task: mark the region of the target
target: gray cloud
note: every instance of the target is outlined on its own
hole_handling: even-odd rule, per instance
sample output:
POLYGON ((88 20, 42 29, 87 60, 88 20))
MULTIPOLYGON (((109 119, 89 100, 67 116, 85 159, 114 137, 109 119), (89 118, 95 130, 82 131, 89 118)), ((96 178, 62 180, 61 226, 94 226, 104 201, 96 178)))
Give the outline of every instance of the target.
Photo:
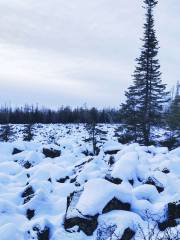
MULTIPOLYGON (((124 1, 114 0, 67 0, 26 0, 0 0, 0 74, 1 92, 0 99, 1 103, 11 101, 14 105, 28 102, 55 107, 62 104, 77 105, 81 105, 86 101, 89 105, 104 106, 118 106, 124 99, 124 90, 132 83, 131 75, 134 69, 134 59, 138 56, 141 45, 142 30, 142 26, 144 19, 144 13, 141 7, 143 1, 135 0, 134 1, 128 0, 124 1)), ((178 27, 180 23, 180 18, 179 13, 180 7, 179 0, 162 0, 156 11, 156 24, 158 37, 160 41, 160 56, 163 74, 163 80, 170 87, 175 84, 179 77, 178 66, 178 57, 180 53, 178 27)))

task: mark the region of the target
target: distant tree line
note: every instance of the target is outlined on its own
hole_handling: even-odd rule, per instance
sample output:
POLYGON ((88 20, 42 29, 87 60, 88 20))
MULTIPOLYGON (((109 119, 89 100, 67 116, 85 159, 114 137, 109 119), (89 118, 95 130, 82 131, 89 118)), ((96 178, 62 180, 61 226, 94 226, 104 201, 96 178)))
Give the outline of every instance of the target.
POLYGON ((0 124, 27 124, 42 123, 46 124, 53 123, 88 123, 92 122, 101 123, 120 123, 120 115, 119 110, 113 109, 105 109, 99 110, 94 107, 90 109, 83 107, 71 109, 73 108, 66 106, 67 107, 62 107, 57 110, 47 109, 36 106, 25 105, 24 107, 20 107, 13 109, 11 107, 3 106, 0 109, 0 124))

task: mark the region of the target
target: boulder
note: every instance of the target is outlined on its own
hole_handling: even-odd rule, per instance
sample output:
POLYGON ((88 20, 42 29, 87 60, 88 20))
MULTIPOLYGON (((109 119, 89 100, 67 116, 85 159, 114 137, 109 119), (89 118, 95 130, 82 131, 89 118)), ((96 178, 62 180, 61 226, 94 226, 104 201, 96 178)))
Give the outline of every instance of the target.
POLYGON ((49 148, 43 148, 43 153, 47 159, 47 157, 51 158, 55 158, 60 156, 61 155, 61 151, 60 150, 52 149, 54 148, 47 149, 49 148))
POLYGON ((107 213, 114 210, 121 210, 130 211, 131 207, 132 206, 128 203, 124 203, 116 198, 114 198, 109 202, 108 202, 106 206, 103 208, 102 213, 107 213))
POLYGON ((21 195, 24 199, 24 204, 30 201, 34 196, 34 191, 32 187, 33 186, 28 186, 21 195))
POLYGON ((57 182, 61 183, 65 183, 69 178, 69 176, 66 176, 66 177, 58 179, 57 182))
POLYGON ((64 223, 64 228, 67 230, 74 227, 74 226, 78 226, 79 228, 79 230, 81 230, 88 236, 94 235, 93 234, 93 233, 96 229, 98 225, 98 221, 97 220, 98 216, 91 217, 89 216, 85 217, 81 216, 83 217, 74 217, 67 219, 69 218, 65 218, 64 223))
POLYGON ((103 214, 110 212, 114 210, 119 210, 130 211, 131 207, 131 196, 132 198, 131 192, 127 191, 125 188, 107 181, 103 179, 94 179, 88 181, 84 186, 84 191, 74 192, 67 198, 67 206, 64 224, 65 229, 68 230, 74 226, 78 226, 80 231, 81 230, 88 236, 93 234, 96 229, 98 225, 98 215, 103 214))
POLYGON ((180 218, 180 201, 179 203, 177 202, 173 203, 169 203, 168 206, 168 218, 171 219, 176 219, 180 218))
POLYGON ((113 155, 118 153, 120 150, 107 150, 109 151, 105 151, 105 154, 113 155))
POLYGON ((34 210, 28 209, 27 208, 26 215, 28 219, 29 220, 30 220, 34 217, 35 213, 35 210, 33 209, 34 210))
POLYGON ((34 228, 34 229, 37 233, 38 240, 49 240, 50 238, 50 229, 46 226, 45 225, 44 229, 34 228))
POLYGON ((50 238, 50 228, 47 226, 43 227, 43 228, 38 224, 36 225, 32 228, 32 229, 27 232, 29 236, 28 239, 46 240, 49 240, 50 238), (36 234, 36 238, 35 236, 36 234))
POLYGON ((180 218, 180 204, 179 202, 175 202, 173 203, 169 203, 167 206, 167 217, 165 221, 159 223, 159 228, 162 232, 163 231, 167 228, 169 227, 173 227, 177 226, 177 222, 176 220, 180 218))
POLYGON ((32 164, 28 161, 26 161, 23 166, 24 166, 24 168, 28 169, 32 167, 32 164))
POLYGON ((110 175, 106 175, 105 177, 105 181, 106 180, 110 182, 118 185, 122 183, 122 180, 119 178, 114 178, 110 175))
POLYGON ((14 148, 12 152, 12 156, 13 155, 23 152, 24 151, 17 148, 14 148))
POLYGON ((93 233, 96 229, 98 225, 98 220, 97 222, 98 215, 94 216, 86 216, 82 215, 79 211, 76 210, 76 205, 82 192, 83 191, 78 191, 70 194, 67 198, 67 204, 65 217, 64 222, 64 227, 66 231, 68 231, 75 226, 78 226, 79 230, 83 231, 85 234, 89 236, 93 234, 93 233))
POLYGON ((161 171, 166 174, 170 173, 170 170, 166 168, 165 168, 161 171))
POLYGON ((117 185, 110 182, 104 179, 100 179, 98 178, 96 179, 92 179, 87 182, 84 186, 84 190, 80 196, 75 207, 78 211, 84 215, 93 216, 114 210, 130 210, 130 206, 132 201, 132 192, 127 189, 124 185, 117 185))
POLYGON ((136 151, 128 151, 130 152, 125 152, 124 155, 122 151, 122 156, 119 154, 115 157, 117 161, 115 163, 113 166, 111 174, 111 176, 115 178, 119 178, 126 181, 131 180, 135 180, 137 177, 137 167, 139 163, 139 160, 138 155, 136 151))
POLYGON ((153 177, 150 177, 143 183, 148 184, 155 186, 158 192, 160 193, 164 191, 164 185, 163 187, 162 183, 160 183, 157 179, 153 177))
POLYGON ((120 143, 110 140, 111 141, 107 141, 104 145, 103 147, 105 155, 106 154, 113 155, 118 153, 122 148, 122 145, 120 143))
POLYGON ((120 240, 130 240, 134 237, 135 233, 132 229, 128 228, 126 228, 120 240))

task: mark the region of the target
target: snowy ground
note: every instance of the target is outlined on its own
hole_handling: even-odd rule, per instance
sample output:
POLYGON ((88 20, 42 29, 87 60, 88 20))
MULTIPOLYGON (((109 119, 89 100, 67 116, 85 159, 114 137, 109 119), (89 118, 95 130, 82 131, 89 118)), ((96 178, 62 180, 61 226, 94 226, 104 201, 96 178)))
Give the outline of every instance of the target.
MULTIPOLYGON (((24 125, 14 125, 15 135, 10 143, 0 143, 0 240, 30 240, 34 239, 43 240, 49 239, 54 240, 68 240, 72 239, 83 240, 101 240, 120 239, 124 240, 137 239, 143 239, 139 232, 140 228, 147 234, 149 224, 153 225, 156 219, 159 223, 159 227, 164 230, 171 226, 173 231, 179 231, 178 222, 180 218, 180 147, 170 152, 167 148, 145 147, 137 144, 123 145, 117 142, 118 125, 99 125, 98 144, 100 151, 97 156, 92 156, 92 145, 84 125, 36 125, 34 131, 34 140, 30 142, 22 142, 24 125)), ((157 226, 156 231, 159 231, 157 226)))

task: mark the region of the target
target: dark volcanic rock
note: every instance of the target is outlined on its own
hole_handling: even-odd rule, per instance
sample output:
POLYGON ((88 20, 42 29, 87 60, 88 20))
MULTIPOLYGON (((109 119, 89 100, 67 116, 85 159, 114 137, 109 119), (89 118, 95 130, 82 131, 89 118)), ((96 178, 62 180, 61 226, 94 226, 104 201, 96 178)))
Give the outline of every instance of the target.
POLYGON ((32 167, 32 164, 28 161, 26 162, 25 162, 23 166, 24 166, 24 168, 28 169, 32 167))
POLYGON ((118 153, 120 150, 108 150, 110 151, 105 151, 105 154, 113 155, 118 153))
POLYGON ((113 178, 112 176, 108 175, 106 175, 105 177, 105 181, 106 180, 110 182, 118 185, 122 183, 122 180, 119 178, 113 178))
POLYGON ((115 162, 115 160, 114 156, 110 156, 108 163, 111 167, 115 162))
POLYGON ((67 230, 75 226, 78 226, 80 231, 81 229, 86 235, 91 236, 96 229, 98 225, 97 217, 99 216, 93 216, 95 217, 91 217, 83 218, 85 217, 79 218, 81 217, 76 217, 68 219, 65 219, 64 224, 64 228, 67 230))
POLYGON ((176 220, 180 218, 180 203, 176 202, 174 203, 169 203, 167 206, 167 219, 163 222, 159 223, 159 228, 162 232, 163 231, 167 228, 169 227, 173 227, 177 226, 177 224, 176 220))
POLYGON ((133 186, 134 184, 134 180, 132 179, 128 181, 130 182, 129 183, 133 186))
POLYGON ((176 219, 180 218, 180 202, 178 203, 174 202, 176 203, 169 203, 168 206, 168 218, 171 219, 176 219))
POLYGON ((163 231, 170 227, 176 227, 177 225, 176 220, 167 220, 163 222, 160 222, 158 225, 158 226, 161 232, 162 231, 163 231))
POLYGON ((35 226, 34 228, 33 226, 33 231, 35 231, 37 235, 37 239, 40 240, 49 240, 50 238, 50 231, 49 227, 45 226, 44 229, 40 229, 40 227, 39 226, 35 226))
POLYGON ((24 198, 24 204, 30 201, 34 196, 34 191, 32 187, 33 186, 28 186, 24 191, 21 196, 24 198))
POLYGON ((96 229, 98 225, 98 220, 97 222, 98 215, 94 216, 85 216, 78 212, 77 216, 72 215, 71 212, 76 209, 76 204, 82 192, 83 191, 78 191, 80 192, 74 192, 70 194, 67 198, 67 204, 65 217, 64 222, 64 227, 66 231, 71 231, 69 230, 75 226, 78 226, 80 231, 81 229, 85 234, 89 236, 93 234, 93 233, 96 229))
POLYGON ((17 148, 14 148, 12 154, 13 155, 23 152, 24 151, 17 148))
POLYGON ((56 181, 60 183, 65 183, 69 178, 69 176, 65 176, 67 177, 61 178, 57 180, 56 181))
POLYGON ((164 191, 164 187, 158 180, 153 177, 150 177, 143 183, 147 184, 154 185, 159 193, 163 192, 164 191))
POLYGON ((58 150, 51 148, 52 149, 43 148, 43 153, 47 159, 47 157, 51 158, 55 158, 60 156, 61 155, 61 151, 59 150, 58 150))
POLYGON ((26 214, 26 215, 28 219, 29 220, 30 220, 34 217, 35 213, 35 210, 27 209, 26 214))
POLYGON ((130 240, 134 237, 135 233, 132 229, 128 228, 126 229, 125 230, 120 240, 130 240))
POLYGON ((166 174, 170 173, 170 170, 166 168, 165 168, 161 171, 166 174))
POLYGON ((48 180, 51 184, 52 183, 52 179, 50 178, 48 178, 48 180))
POLYGON ((124 203, 119 200, 115 198, 113 198, 103 209, 102 213, 107 213, 114 210, 121 210, 130 211, 131 207, 132 206, 128 203, 124 203))
POLYGON ((76 181, 77 176, 75 177, 71 179, 70 178, 70 183, 75 183, 76 181))

